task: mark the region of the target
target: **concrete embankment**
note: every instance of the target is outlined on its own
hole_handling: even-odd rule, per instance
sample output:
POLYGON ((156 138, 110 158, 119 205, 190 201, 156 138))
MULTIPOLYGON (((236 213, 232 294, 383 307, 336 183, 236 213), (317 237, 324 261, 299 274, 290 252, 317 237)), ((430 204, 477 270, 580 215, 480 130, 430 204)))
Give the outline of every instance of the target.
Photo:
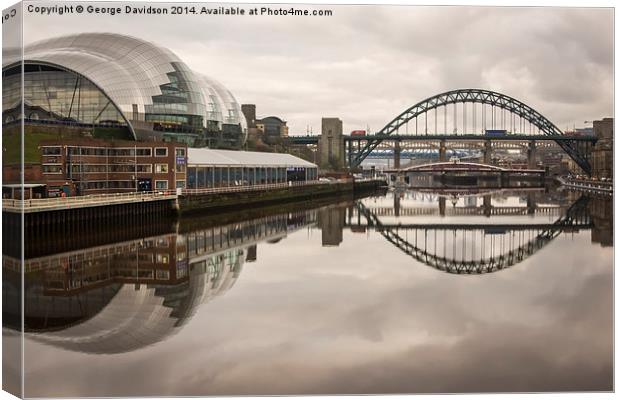
POLYGON ((357 182, 349 181, 318 183, 307 185, 252 188, 218 188, 215 192, 183 194, 179 195, 173 192, 146 194, 90 196, 58 199, 10 200, 3 201, 3 231, 11 237, 11 232, 19 232, 22 222, 28 234, 62 234, 69 232, 77 234, 79 230, 96 224, 113 223, 123 226, 162 219, 176 214, 191 215, 198 213, 207 213, 294 202, 307 202, 322 198, 345 199, 372 192, 385 185, 383 180, 366 180, 357 182))
POLYGON ((260 206, 273 204, 316 199, 326 197, 345 197, 367 192, 371 192, 386 185, 384 180, 366 180, 355 182, 351 181, 326 183, 321 185, 294 186, 267 190, 263 189, 238 192, 212 194, 212 193, 186 195, 178 197, 179 210, 182 215, 219 210, 252 206, 260 206))

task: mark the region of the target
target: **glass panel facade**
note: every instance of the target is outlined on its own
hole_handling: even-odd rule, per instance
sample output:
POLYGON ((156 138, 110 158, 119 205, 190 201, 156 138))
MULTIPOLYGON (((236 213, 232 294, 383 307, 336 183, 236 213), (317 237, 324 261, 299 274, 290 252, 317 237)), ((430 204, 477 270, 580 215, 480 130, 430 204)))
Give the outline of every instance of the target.
POLYGON ((217 167, 191 166, 187 168, 187 187, 190 189, 200 189, 214 187, 249 185, 273 183, 284 183, 288 181, 308 181, 317 179, 317 168, 292 167, 288 168, 234 167, 217 167))
MULTIPOLYGON (((192 70, 177 56, 167 49, 133 37, 109 33, 84 33, 59 37, 30 44, 24 48, 24 57, 32 71, 27 71, 31 76, 25 85, 34 101, 25 116, 33 121, 46 120, 61 121, 65 119, 72 121, 122 123, 126 119, 133 128, 133 121, 140 121, 141 133, 144 126, 150 127, 152 133, 166 139, 181 141, 196 147, 203 146, 216 139, 215 145, 240 147, 246 141, 247 125, 240 106, 230 92, 218 82, 192 70)), ((23 117, 17 112, 5 112, 12 109, 19 110, 19 81, 3 79, 3 123, 10 123, 23 117)), ((19 53, 10 53, 3 58, 3 73, 8 77, 19 61, 19 53)))
MULTIPOLYGON (((125 126, 126 124, 122 115, 106 96, 95 85, 84 78, 74 73, 43 65, 28 64, 25 69, 24 78, 24 113, 25 119, 41 122, 49 121, 70 123, 97 124, 116 126, 125 126)), ((15 69, 11 68, 3 72, 3 119, 5 123, 20 119, 21 113, 21 103, 18 96, 21 76, 15 69)))

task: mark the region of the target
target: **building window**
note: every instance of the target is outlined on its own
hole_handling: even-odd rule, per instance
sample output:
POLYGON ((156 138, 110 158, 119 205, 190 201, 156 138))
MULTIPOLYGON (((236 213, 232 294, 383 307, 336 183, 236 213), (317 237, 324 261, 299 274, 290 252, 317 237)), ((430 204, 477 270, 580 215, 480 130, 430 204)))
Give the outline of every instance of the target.
POLYGON ((166 180, 156 180, 155 183, 155 188, 158 189, 168 189, 168 181, 166 180))
POLYGON ((137 172, 146 173, 152 173, 152 164, 139 164, 137 167, 137 172))
POLYGON ((168 165, 166 164, 155 164, 155 173, 168 173, 168 165))
POLYGON ((180 188, 184 189, 186 184, 185 181, 186 180, 177 180, 176 184, 176 188, 180 188))
POLYGON ((168 274, 170 274, 168 270, 157 270, 156 273, 156 279, 159 280, 168 280, 170 275, 168 274))
POLYGON ((139 156, 149 156, 150 158, 152 151, 151 153, 151 148, 137 148, 136 151, 136 155, 139 156))
POLYGON ((62 174, 62 165, 58 164, 56 165, 44 165, 42 166, 42 170, 43 174, 62 174))
POLYGON ((167 264, 169 261, 169 254, 163 253, 158 253, 156 256, 156 263, 161 264, 167 264))
POLYGON ((184 148, 176 148, 176 156, 179 157, 185 157, 186 152, 184 148))
POLYGON ((184 173, 186 172, 186 168, 185 164, 176 164, 176 172, 180 173, 184 173))
POLYGON ((55 146, 53 147, 42 147, 42 154, 45 155, 61 155, 61 147, 59 146, 55 146))
POLYGON ((168 154, 168 149, 166 148, 155 148, 155 156, 158 157, 166 157, 168 154))

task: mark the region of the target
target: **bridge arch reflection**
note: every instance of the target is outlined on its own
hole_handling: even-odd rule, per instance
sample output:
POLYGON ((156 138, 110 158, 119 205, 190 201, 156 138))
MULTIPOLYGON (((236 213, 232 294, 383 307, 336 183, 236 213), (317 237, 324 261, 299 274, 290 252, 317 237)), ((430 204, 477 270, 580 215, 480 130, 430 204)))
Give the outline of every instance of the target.
MULTIPOLYGON (((475 275, 491 273, 509 268, 532 256, 564 232, 592 228, 592 221, 588 212, 589 197, 583 195, 572 204, 552 223, 535 223, 521 224, 505 223, 501 224, 479 223, 419 224, 383 223, 378 215, 360 201, 356 203, 357 213, 366 219, 368 226, 372 227, 397 248, 421 263, 437 270, 452 274, 462 274, 475 275)), ((530 205, 523 210, 529 214, 530 205)), ((513 215, 522 215, 517 209, 513 215)), ((441 211, 442 198, 439 198, 441 211)), ((476 209, 484 212, 483 207, 476 209)), ((445 213, 445 197, 443 209, 445 213)))

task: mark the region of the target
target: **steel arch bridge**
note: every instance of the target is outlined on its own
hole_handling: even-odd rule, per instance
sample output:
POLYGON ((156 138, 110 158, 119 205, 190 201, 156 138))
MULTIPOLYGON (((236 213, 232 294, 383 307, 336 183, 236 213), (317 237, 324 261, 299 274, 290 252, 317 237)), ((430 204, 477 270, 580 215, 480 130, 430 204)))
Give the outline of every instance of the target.
MULTIPOLYGON (((367 218, 369 225, 374 227, 393 245, 419 262, 437 270, 451 274, 472 275, 477 275, 495 272, 509 268, 523 261, 543 248, 564 231, 578 225, 591 225, 591 220, 587 213, 587 205, 590 199, 586 196, 582 196, 558 219, 552 224, 537 232, 537 234, 524 243, 519 243, 514 247, 510 247, 508 251, 498 255, 484 258, 467 260, 454 257, 441 256, 429 251, 426 240, 423 245, 418 245, 417 237, 414 244, 409 239, 402 237, 397 228, 389 227, 384 227, 378 217, 371 212, 360 202, 356 204, 359 213, 367 218)), ((475 224, 467 228, 461 226, 460 230, 474 230, 479 229, 475 224)), ((445 228, 445 231, 453 231, 453 228, 445 228)), ((527 229, 526 225, 522 229, 527 229)))
MULTIPOLYGON (((544 136, 554 136, 563 135, 562 131, 549 120, 537 111, 523 102, 501 93, 482 89, 458 89, 439 94, 428 98, 410 107, 395 118, 373 136, 367 138, 366 144, 357 151, 349 155, 349 163, 351 167, 356 167, 386 138, 394 133, 398 134, 399 129, 413 119, 417 121, 417 117, 440 107, 460 103, 470 103, 488 105, 510 112, 538 128, 544 136)), ((577 142, 561 140, 555 141, 586 173, 590 174, 591 168, 587 151, 577 142)))

